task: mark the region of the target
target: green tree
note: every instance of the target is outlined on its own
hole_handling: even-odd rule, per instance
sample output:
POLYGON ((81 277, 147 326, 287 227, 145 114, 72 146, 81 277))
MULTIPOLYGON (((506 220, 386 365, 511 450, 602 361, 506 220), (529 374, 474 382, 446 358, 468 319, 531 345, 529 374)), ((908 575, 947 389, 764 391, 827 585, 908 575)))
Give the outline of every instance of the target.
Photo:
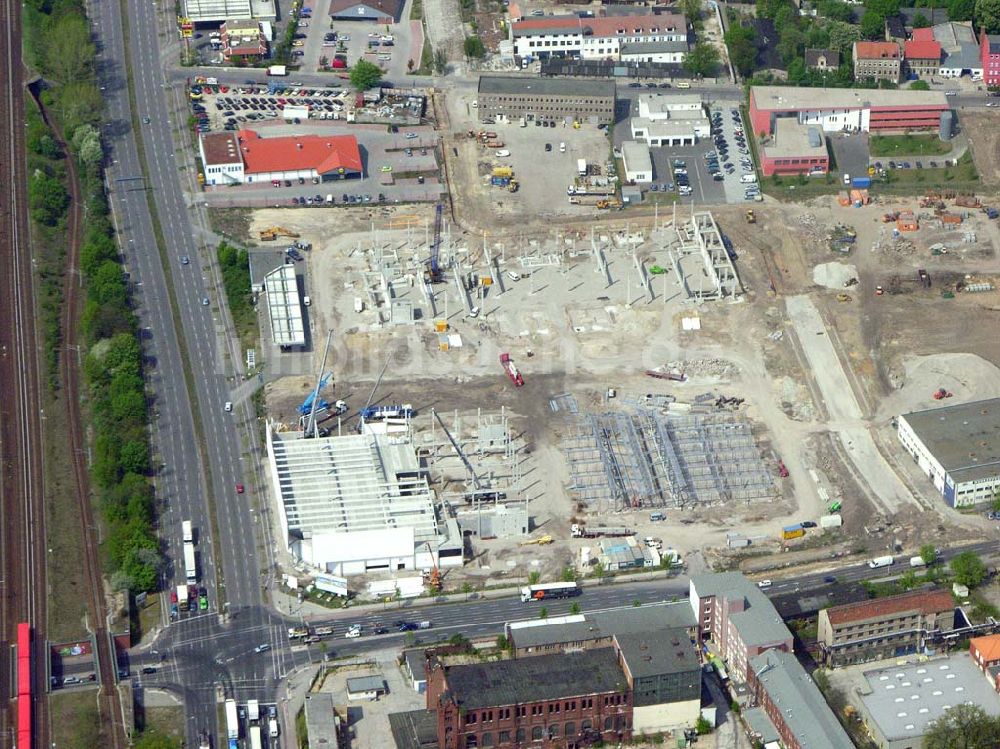
POLYGON ((44 225, 55 226, 64 215, 69 203, 69 196, 63 184, 60 180, 41 171, 36 171, 30 179, 28 195, 30 209, 35 219, 44 225))
POLYGON ((485 45, 479 36, 470 36, 465 38, 463 45, 464 52, 466 57, 474 59, 481 59, 485 57, 486 51, 485 45))
POLYGON ((808 79, 808 72, 805 66, 804 59, 797 58, 789 61, 787 73, 789 82, 799 84, 806 82, 808 79))
MULTIPOLYGON (((829 25, 829 43, 830 47, 842 53, 848 52, 852 49, 853 42, 858 41, 861 37, 859 27, 853 24, 836 22, 829 25)), ((850 70, 850 65, 844 64, 840 67, 850 70)))
POLYGON ((930 90, 930 86, 928 82, 923 80, 917 80, 912 82, 909 86, 909 90, 918 91, 926 91, 930 90))
POLYGON ((884 18, 898 14, 901 3, 901 0, 866 0, 865 5, 866 9, 877 13, 884 18))
POLYGON ((790 64, 793 60, 800 59, 804 51, 804 43, 805 39, 804 35, 795 23, 791 23, 781 28, 777 50, 782 59, 786 65, 790 64))
POLYGON ((593 566, 593 571, 594 575, 598 580, 602 580, 606 574, 606 570, 605 566, 602 562, 598 560, 593 566))
POLYGON ((682 64, 685 70, 695 76, 704 77, 714 76, 718 70, 720 63, 720 58, 718 50, 715 46, 707 42, 698 42, 685 57, 682 64))
POLYGON ((561 580, 564 582, 572 582, 576 580, 576 572, 573 567, 568 566, 563 569, 561 576, 561 580))
POLYGON ((988 715, 979 705, 960 704, 948 709, 940 717, 929 724, 924 734, 923 743, 924 749, 993 749, 1000 745, 1000 718, 988 715))
POLYGON ((547 619, 549 613, 548 608, 543 606, 540 610, 539 613, 539 618, 543 619, 547 619))
POLYGON ((89 169, 96 169, 101 163, 103 159, 103 149, 99 133, 96 128, 88 124, 80 127, 74 132, 72 140, 73 146, 81 162, 89 169))
POLYGON ((947 7, 948 7, 949 19, 957 22, 973 20, 972 19, 976 10, 976 4, 975 0, 949 0, 947 7))
POLYGON ((574 601, 571 605, 569 610, 570 614, 574 615, 578 615, 581 609, 579 603, 574 601))
POLYGON ((145 439, 134 439, 123 443, 120 452, 120 466, 122 470, 126 472, 140 475, 145 474, 149 471, 149 449, 145 439))
POLYGON ((531 570, 528 575, 528 585, 536 585, 539 583, 541 574, 539 570, 531 570))
POLYGON ((448 61, 447 51, 442 47, 439 46, 433 53, 432 66, 434 73, 438 75, 442 75, 446 72, 448 61))
POLYGON ((989 34, 993 34, 1000 33, 1000 0, 976 0, 975 7, 975 18, 979 27, 983 29, 989 34))
POLYGON ((47 75, 62 84, 91 79, 94 71, 95 50, 86 16, 81 13, 67 12, 59 15, 46 32, 46 46, 44 52, 44 64, 47 75))
POLYGON ((469 595, 473 591, 473 587, 469 581, 463 582, 461 590, 467 601, 469 597, 469 595))
POLYGON ((860 31, 861 35, 864 39, 873 40, 883 39, 885 34, 885 15, 872 10, 867 10, 862 17, 860 25, 860 31))
POLYGON ((820 4, 818 10, 820 15, 830 20, 844 22, 849 22, 853 19, 853 14, 852 10, 848 4, 839 0, 824 0, 820 4))
POLYGON ((987 568, 978 555, 970 551, 965 551, 951 558, 950 565, 955 581, 970 588, 978 586, 987 576, 987 568))
POLYGON ((700 715, 696 723, 696 731, 698 735, 706 735, 712 732, 713 728, 712 724, 707 719, 700 715))
POLYGON ((510 643, 508 639, 505 635, 501 634, 496 637, 496 647, 498 650, 505 651, 510 648, 510 643))
POLYGON ((755 41, 755 33, 753 29, 736 23, 730 26, 724 37, 729 53, 730 61, 742 77, 749 77, 752 73, 756 64, 757 49, 755 41))
POLYGON ((376 86, 380 83, 382 76, 382 70, 376 65, 361 58, 351 70, 349 77, 351 85, 358 91, 363 91, 376 86))
POLYGON ((919 554, 925 565, 930 566, 937 560, 937 552, 935 546, 932 544, 925 544, 920 547, 919 554))
POLYGON ((1000 489, 996 492, 995 492, 993 501, 991 505, 992 512, 1000 512, 1000 489))
POLYGON ((912 28, 916 29, 923 28, 927 28, 931 26, 929 19, 922 13, 918 12, 914 17, 912 23, 912 28))
POLYGON ((679 6, 681 11, 693 25, 697 26, 701 19, 701 0, 680 0, 679 6))

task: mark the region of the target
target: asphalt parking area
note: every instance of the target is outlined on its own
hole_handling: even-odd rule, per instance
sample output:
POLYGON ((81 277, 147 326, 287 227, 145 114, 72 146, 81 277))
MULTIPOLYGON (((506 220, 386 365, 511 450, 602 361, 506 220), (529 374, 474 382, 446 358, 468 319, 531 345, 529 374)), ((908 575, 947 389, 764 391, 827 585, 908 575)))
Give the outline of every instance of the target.
MULTIPOLYGON (((749 184, 741 181, 744 175, 756 175, 753 157, 747 145, 741 145, 740 135, 742 135, 742 143, 746 143, 746 131, 738 108, 733 106, 713 108, 710 113, 715 131, 711 145, 716 152, 724 178, 722 184, 727 202, 734 203, 746 201, 749 184), (730 168, 726 170, 726 164, 731 164, 730 168), (722 141, 717 140, 721 135, 722 141)), ((756 192, 756 188, 752 188, 750 192, 756 192)))
POLYGON ((829 135, 829 141, 832 148, 837 170, 841 174, 848 174, 852 176, 867 176, 869 164, 869 152, 868 139, 866 135, 837 133, 829 135))
POLYGON ((654 182, 658 183, 658 188, 662 193, 664 185, 674 185, 673 193, 677 193, 677 177, 674 172, 675 168, 682 168, 686 170, 692 193, 686 196, 680 196, 680 200, 686 203, 705 204, 716 204, 725 203, 725 193, 720 183, 714 181, 705 163, 703 156, 708 146, 703 142, 690 146, 682 146, 651 148, 650 152, 653 163, 654 182), (684 167, 674 166, 674 161, 684 161, 684 167))

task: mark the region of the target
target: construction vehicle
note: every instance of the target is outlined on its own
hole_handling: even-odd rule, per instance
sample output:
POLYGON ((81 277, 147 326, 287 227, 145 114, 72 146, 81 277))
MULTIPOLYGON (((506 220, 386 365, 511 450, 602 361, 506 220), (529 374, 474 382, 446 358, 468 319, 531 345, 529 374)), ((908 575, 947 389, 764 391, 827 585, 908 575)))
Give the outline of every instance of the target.
POLYGON ((512 168, 507 166, 497 166, 492 168, 491 177, 507 178, 511 178, 514 176, 514 172, 512 168))
POLYGON ((259 233, 259 239, 262 241, 275 241, 279 236, 283 236, 295 239, 299 238, 301 235, 286 228, 277 226, 273 226, 262 230, 259 233))
POLYGON ((940 388, 934 392, 933 397, 936 400, 940 400, 948 398, 953 397, 953 392, 948 391, 944 388, 940 388))
POLYGON ((538 545, 547 545, 553 543, 554 541, 553 537, 549 535, 544 535, 540 537, 535 539, 531 539, 520 543, 519 546, 538 545))
POLYGON ((634 531, 626 527, 612 527, 608 526, 588 527, 574 523, 571 526, 571 537, 576 538, 619 537, 625 537, 634 535, 634 531))
POLYGON ((435 221, 434 234, 429 261, 428 280, 432 283, 440 283, 443 279, 443 275, 439 263, 439 252, 441 237, 441 231, 443 219, 443 204, 437 203, 435 211, 435 221))
POLYGON ((831 503, 828 509, 829 512, 832 513, 841 512, 842 502, 840 501, 835 501, 831 503))
POLYGON ((918 269, 918 277, 921 283, 924 288, 931 288, 931 280, 929 275, 926 270, 921 268, 922 269, 918 269))
POLYGON ((837 301, 844 303, 852 301, 852 297, 847 294, 841 293, 837 295, 837 301))
POLYGON ((674 372, 662 372, 655 370, 646 370, 645 374, 653 378, 682 382, 686 380, 686 376, 684 373, 674 372))
POLYGON ((881 285, 877 285, 875 288, 875 295, 880 296, 884 295, 884 289, 881 285))
POLYGON ((442 587, 442 578, 441 573, 436 561, 433 550, 429 542, 425 542, 424 545, 427 549, 431 560, 432 568, 426 578, 427 585, 431 591, 436 593, 441 591, 442 587))
POLYGON ((511 179, 507 186, 508 192, 512 193, 516 193, 519 188, 519 184, 517 180, 511 179))
POLYGON ((502 366, 510 379, 516 387, 521 387, 524 385, 524 381, 523 377, 516 367, 509 354, 510 353, 506 353, 501 353, 499 359, 502 366))
POLYGON ((666 273, 667 269, 655 264, 649 268, 649 273, 653 275, 661 275, 666 273))
POLYGON ((983 213, 987 215, 988 218, 992 219, 996 219, 1000 216, 1000 212, 995 208, 987 206, 983 206, 982 209, 983 213))
POLYGON ((756 220, 755 211, 752 209, 747 209, 745 213, 745 219, 748 224, 755 224, 756 220))

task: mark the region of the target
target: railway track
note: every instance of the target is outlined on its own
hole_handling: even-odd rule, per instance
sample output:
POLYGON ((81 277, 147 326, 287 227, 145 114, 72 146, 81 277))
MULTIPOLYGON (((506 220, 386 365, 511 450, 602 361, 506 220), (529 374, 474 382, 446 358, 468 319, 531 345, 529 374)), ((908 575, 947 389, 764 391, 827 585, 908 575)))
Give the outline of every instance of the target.
MULTIPOLYGON (((29 622, 35 630, 32 655, 35 663, 45 663, 46 621, 47 614, 46 545, 42 460, 39 366, 40 362, 36 334, 32 260, 29 246, 24 138, 24 110, 20 4, 14 0, 1 0, 0 5, 0 66, 3 70, 3 94, 0 100, 0 179, 0 331, 0 521, 4 546, 0 633, 8 643, 14 641, 17 622, 29 622)), ((32 705, 34 746, 49 746, 49 718, 47 700, 40 698, 32 705)), ((32 687, 35 694, 45 696, 47 689, 45 668, 34 668, 32 687)), ((3 727, 5 735, 13 735, 13 714, 6 711, 3 727)), ((4 657, 10 657, 10 649, 5 649, 4 657)))

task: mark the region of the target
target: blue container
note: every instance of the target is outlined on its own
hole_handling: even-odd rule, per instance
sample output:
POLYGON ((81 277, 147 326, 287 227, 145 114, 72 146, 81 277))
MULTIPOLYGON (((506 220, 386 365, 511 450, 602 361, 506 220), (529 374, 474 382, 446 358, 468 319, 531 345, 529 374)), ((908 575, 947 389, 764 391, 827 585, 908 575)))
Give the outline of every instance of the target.
POLYGON ((871 187, 872 181, 870 177, 856 177, 851 180, 852 187, 859 189, 866 189, 871 187))

